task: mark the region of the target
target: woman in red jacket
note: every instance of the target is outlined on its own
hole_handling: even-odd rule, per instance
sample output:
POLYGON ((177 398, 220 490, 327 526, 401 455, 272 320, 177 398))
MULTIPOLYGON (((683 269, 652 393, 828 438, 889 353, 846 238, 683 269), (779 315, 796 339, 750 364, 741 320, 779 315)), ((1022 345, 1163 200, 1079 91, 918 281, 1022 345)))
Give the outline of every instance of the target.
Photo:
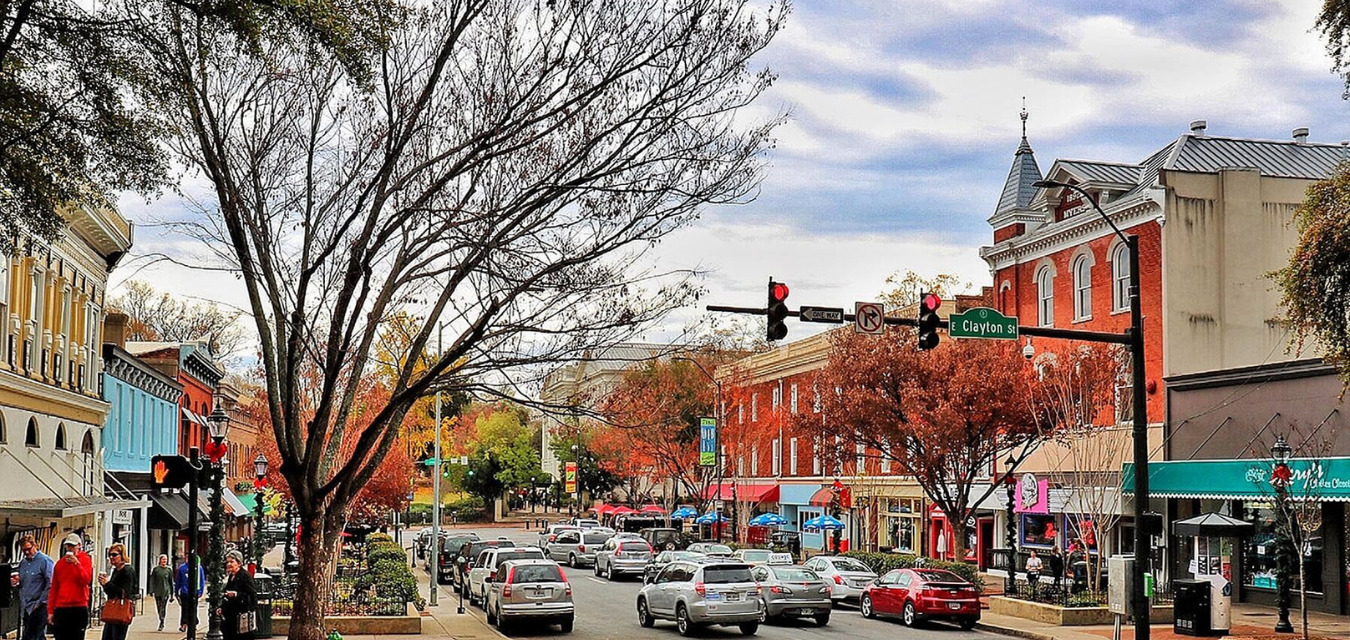
POLYGON ((90 602, 90 586, 93 576, 92 560, 82 549, 82 537, 72 532, 62 543, 63 557, 55 562, 48 601, 49 622, 52 627, 55 640, 83 640, 89 620, 88 609, 90 602))

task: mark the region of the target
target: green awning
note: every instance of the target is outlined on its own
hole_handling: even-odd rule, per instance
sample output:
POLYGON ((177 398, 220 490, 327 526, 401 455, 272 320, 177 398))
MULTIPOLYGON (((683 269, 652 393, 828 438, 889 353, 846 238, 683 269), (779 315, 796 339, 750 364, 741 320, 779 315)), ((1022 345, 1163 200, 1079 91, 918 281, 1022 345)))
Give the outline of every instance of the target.
MULTIPOLYGON (((1270 500, 1276 495, 1270 481, 1273 462, 1267 460, 1246 459, 1242 460, 1212 460, 1149 462, 1149 492, 1152 497, 1234 500, 1270 500)), ((1321 501, 1350 502, 1350 457, 1320 459, 1293 459, 1289 464, 1293 474, 1288 496, 1295 499, 1315 499, 1321 501)), ((1122 470, 1122 490, 1128 494, 1134 494, 1134 463, 1124 463, 1122 470)))
POLYGON ((255 494, 237 494, 236 496, 240 503, 246 508, 247 512, 251 514, 256 513, 256 507, 255 494))

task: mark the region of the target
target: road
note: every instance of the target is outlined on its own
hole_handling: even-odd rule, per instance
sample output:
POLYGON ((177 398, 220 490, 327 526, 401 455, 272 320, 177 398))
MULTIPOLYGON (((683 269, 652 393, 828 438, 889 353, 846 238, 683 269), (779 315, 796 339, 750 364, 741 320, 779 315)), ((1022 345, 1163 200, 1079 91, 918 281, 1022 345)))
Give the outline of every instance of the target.
MULTIPOLYGON (((630 578, 615 583, 594 577, 591 569, 581 570, 565 569, 572 586, 577 613, 573 633, 564 635, 555 627, 521 627, 513 630, 512 638, 568 638, 572 640, 636 640, 640 639, 673 640, 679 637, 672 622, 658 622, 653 629, 642 629, 637 622, 635 609, 636 595, 642 585, 640 579, 630 578)), ((893 640, 897 638, 920 640, 958 640, 1003 638, 998 635, 981 631, 962 631, 954 626, 938 622, 928 623, 921 628, 907 629, 897 621, 864 619, 853 605, 836 608, 828 626, 818 629, 810 620, 762 625, 756 637, 771 640, 893 640)), ((508 537, 524 546, 534 544, 536 532, 517 529, 484 529, 472 529, 482 538, 508 537)), ((458 597, 449 586, 441 586, 437 615, 445 615, 458 605, 458 597)), ((742 638, 737 628, 712 627, 699 634, 706 638, 742 638)), ((465 602, 468 613, 482 619, 483 611, 465 602)), ((418 570, 419 578, 425 580, 426 574, 418 570)))

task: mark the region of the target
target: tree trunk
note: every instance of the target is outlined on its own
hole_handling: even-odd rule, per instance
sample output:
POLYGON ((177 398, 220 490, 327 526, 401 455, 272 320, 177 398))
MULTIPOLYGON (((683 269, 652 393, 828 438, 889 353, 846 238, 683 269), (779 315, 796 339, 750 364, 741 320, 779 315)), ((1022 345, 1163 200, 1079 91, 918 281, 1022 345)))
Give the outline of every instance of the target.
POLYGON ((1300 605, 1302 624, 1302 636, 1303 640, 1308 640, 1308 619, 1306 597, 1306 580, 1304 555, 1301 546, 1297 551, 1299 578, 1299 585, 1300 605))
POLYGON ((336 543, 341 532, 340 524, 330 523, 322 513, 302 519, 297 555, 299 563, 296 590, 288 636, 289 640, 325 640, 324 619, 332 575, 331 567, 335 556, 336 543))
POLYGON ((952 533, 948 546, 952 554, 952 560, 956 562, 963 562, 966 555, 966 537, 967 529, 965 516, 957 518, 949 517, 948 521, 950 525, 952 533))

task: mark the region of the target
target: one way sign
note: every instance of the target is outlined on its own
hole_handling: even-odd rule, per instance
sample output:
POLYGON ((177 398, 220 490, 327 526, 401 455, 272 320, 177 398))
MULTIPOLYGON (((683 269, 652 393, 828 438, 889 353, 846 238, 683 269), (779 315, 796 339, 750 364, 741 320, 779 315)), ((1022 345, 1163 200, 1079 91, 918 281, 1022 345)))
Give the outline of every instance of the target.
POLYGON ((833 308, 810 306, 801 306, 799 313, 799 321, 812 322, 842 324, 844 321, 844 310, 841 308, 833 308))

